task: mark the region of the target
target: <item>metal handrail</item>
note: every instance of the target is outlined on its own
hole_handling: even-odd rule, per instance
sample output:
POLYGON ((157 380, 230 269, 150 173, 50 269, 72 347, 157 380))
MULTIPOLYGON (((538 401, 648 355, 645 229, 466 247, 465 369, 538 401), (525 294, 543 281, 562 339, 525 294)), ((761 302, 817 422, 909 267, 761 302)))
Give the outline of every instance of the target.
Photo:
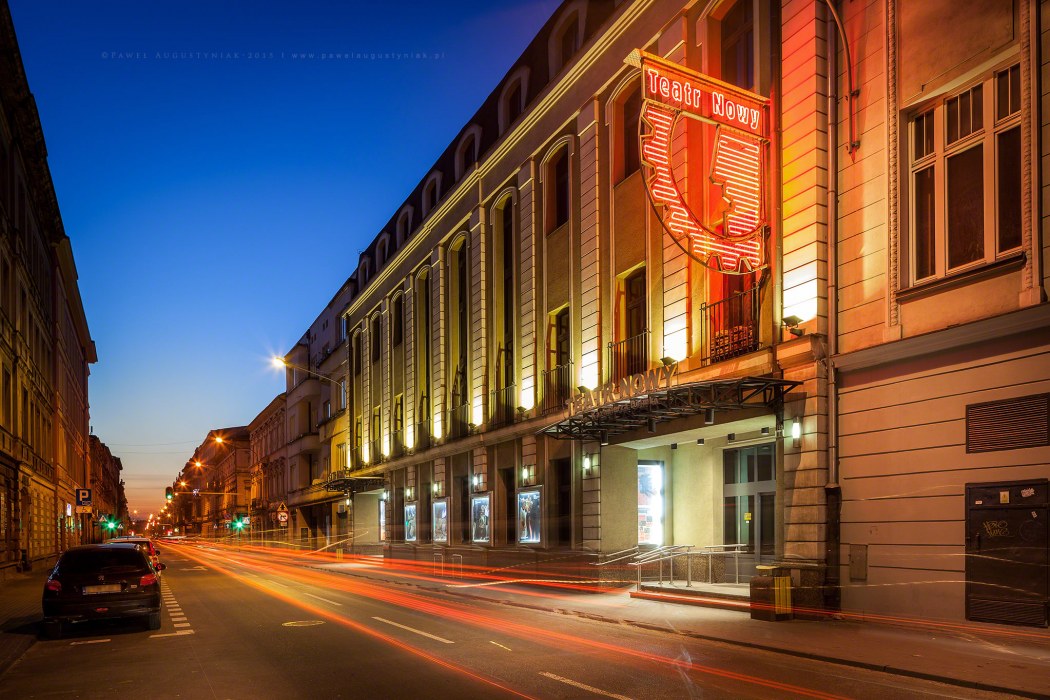
POLYGON ((655 563, 659 564, 659 582, 663 585, 664 577, 664 561, 671 561, 668 579, 673 585, 673 559, 692 550, 693 545, 666 545, 651 549, 636 555, 635 560, 627 564, 636 567, 637 575, 637 584, 640 589, 642 582, 642 565, 655 563))
POLYGON ((590 562, 590 565, 595 566, 603 566, 633 557, 638 551, 638 547, 633 547, 631 548, 612 553, 607 556, 611 557, 599 562, 590 562))

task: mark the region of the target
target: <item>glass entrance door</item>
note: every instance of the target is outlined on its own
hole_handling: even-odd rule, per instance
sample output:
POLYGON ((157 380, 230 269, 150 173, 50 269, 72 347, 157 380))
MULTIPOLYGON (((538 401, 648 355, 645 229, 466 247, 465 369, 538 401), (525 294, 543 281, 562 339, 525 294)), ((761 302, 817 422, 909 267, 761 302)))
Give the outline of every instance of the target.
POLYGON ((740 559, 741 575, 752 576, 755 564, 774 559, 776 548, 775 505, 776 499, 775 462, 775 443, 770 443, 723 451, 723 545, 742 545, 741 550, 747 554, 740 559))

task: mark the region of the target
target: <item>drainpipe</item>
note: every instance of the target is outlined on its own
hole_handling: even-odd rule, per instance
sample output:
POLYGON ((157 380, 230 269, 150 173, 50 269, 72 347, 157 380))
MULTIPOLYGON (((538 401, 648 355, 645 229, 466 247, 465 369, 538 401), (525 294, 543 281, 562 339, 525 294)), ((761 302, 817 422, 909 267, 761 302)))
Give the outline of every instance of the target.
MULTIPOLYGON (((836 30, 841 30, 832 0, 826 0, 829 12, 825 21, 828 52, 827 116, 829 141, 827 202, 828 268, 828 331, 824 361, 826 369, 828 386, 828 481, 826 487, 827 517, 825 558, 827 567, 824 599, 826 609, 839 610, 841 601, 840 570, 840 533, 841 493, 837 450, 838 434, 838 392, 835 359, 837 352, 837 300, 838 234, 837 191, 838 164, 837 91, 838 71, 836 30)), ((849 149, 852 153, 855 143, 851 128, 849 149)), ((852 102, 855 95, 849 94, 851 127, 852 127, 852 102)), ((848 89, 852 91, 852 78, 848 89)))

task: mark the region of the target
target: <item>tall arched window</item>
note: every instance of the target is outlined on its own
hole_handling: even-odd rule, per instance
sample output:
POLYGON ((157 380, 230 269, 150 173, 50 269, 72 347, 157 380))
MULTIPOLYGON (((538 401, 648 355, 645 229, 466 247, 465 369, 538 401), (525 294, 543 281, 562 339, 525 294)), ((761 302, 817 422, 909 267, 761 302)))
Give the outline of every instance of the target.
POLYGON ((641 108, 641 91, 639 87, 635 87, 628 95, 622 104, 622 117, 620 121, 622 126, 621 135, 622 161, 622 179, 627 177, 637 171, 640 167, 639 148, 639 124, 641 108))
POLYGON ((568 147, 563 147, 547 162, 544 183, 544 197, 546 228, 548 233, 564 225, 569 221, 570 209, 570 161, 568 147))

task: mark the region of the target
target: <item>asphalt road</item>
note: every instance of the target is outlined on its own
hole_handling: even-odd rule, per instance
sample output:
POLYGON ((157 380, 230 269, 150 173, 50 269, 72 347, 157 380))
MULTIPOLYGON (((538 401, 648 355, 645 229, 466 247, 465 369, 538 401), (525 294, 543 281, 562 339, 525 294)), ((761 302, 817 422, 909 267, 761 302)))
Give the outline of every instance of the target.
POLYGON ((61 640, 39 641, 0 678, 0 697, 23 698, 425 698, 718 698, 853 697, 862 698, 1003 697, 956 687, 618 625, 426 591, 403 581, 387 581, 315 570, 283 557, 185 545, 163 547, 165 608, 162 630, 151 632, 135 621, 80 627, 61 640))

